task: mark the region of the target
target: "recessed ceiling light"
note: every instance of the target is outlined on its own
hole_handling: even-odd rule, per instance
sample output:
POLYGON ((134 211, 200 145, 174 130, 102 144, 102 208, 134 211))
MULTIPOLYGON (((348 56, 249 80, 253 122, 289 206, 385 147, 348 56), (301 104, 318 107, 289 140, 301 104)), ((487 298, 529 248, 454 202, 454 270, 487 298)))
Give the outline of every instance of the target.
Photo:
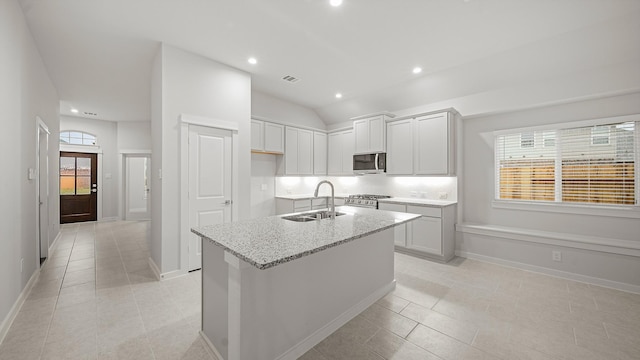
POLYGON ((72 113, 78 113, 79 111, 77 109, 73 108, 70 110, 72 113))
POLYGON ((416 67, 411 71, 415 74, 418 74, 422 72, 422 68, 418 67, 416 67))
POLYGON ((248 59, 248 63, 249 63, 253 65, 257 64, 257 59, 253 57, 251 57, 248 59))
POLYGON ((330 0, 330 5, 336 7, 341 5, 343 1, 344 0, 330 0))
POLYGON ((335 97, 339 99, 342 98, 342 94, 341 93, 337 93, 336 92, 335 97))

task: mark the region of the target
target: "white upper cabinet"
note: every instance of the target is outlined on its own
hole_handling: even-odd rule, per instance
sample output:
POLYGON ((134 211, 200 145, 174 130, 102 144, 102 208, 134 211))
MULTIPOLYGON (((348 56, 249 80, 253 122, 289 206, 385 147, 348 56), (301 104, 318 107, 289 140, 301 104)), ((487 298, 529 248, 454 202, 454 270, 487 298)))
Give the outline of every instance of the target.
POLYGON ((264 151, 264 121, 255 120, 251 120, 251 149, 257 151, 264 151))
POLYGON ((328 165, 328 175, 353 175, 354 134, 354 130, 347 130, 328 134, 328 157, 327 161, 328 165))
POLYGON ((264 147, 265 151, 269 152, 278 153, 284 153, 284 127, 283 125, 265 122, 264 127, 264 147))
POLYGON ((406 119, 387 123, 387 173, 393 175, 411 175, 414 173, 413 168, 414 151, 413 140, 413 119, 406 119))
POLYGON ((313 131, 313 171, 314 175, 327 175, 327 134, 322 132, 313 131))
POLYGON ((284 127, 283 125, 252 119, 251 122, 251 148, 253 152, 262 152, 278 154, 284 154, 284 127))
POLYGON ((285 170, 284 168, 285 175, 313 175, 313 131, 286 126, 285 147, 285 170))
POLYGON ((455 136, 454 129, 455 113, 449 112, 442 112, 416 116, 412 118, 407 118, 387 123, 387 173, 394 175, 455 175, 455 136))
POLYGON ((390 114, 386 115, 377 115, 365 117, 355 118, 353 123, 355 154, 386 152, 386 126, 385 122, 387 118, 391 118, 394 116, 390 114))
POLYGON ((416 137, 415 150, 415 173, 419 175, 450 175, 455 173, 454 148, 454 138, 452 122, 452 118, 449 113, 442 113, 419 117, 415 119, 415 130, 416 137))

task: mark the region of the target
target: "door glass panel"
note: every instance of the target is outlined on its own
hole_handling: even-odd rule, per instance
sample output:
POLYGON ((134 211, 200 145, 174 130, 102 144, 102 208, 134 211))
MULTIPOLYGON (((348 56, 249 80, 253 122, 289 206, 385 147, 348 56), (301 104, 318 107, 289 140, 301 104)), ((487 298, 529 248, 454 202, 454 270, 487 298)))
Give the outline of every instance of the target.
POLYGON ((75 195, 75 157, 60 157, 60 195, 75 195))
POLYGON ((89 158, 77 158, 77 175, 80 176, 90 176, 91 174, 91 159, 89 158))
POLYGON ((90 194, 91 192, 91 177, 89 176, 77 176, 77 180, 76 182, 77 186, 76 193, 78 195, 83 195, 90 194))

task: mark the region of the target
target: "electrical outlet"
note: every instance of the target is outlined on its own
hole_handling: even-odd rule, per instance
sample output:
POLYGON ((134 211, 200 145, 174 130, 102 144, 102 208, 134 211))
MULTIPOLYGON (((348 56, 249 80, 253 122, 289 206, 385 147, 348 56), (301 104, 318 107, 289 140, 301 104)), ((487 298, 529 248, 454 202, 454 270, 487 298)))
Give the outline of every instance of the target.
POLYGON ((21 274, 23 272, 24 262, 24 258, 22 258, 20 264, 20 270, 21 274))
POLYGON ((448 198, 448 193, 446 192, 439 192, 439 199, 442 199, 443 200, 448 198))
POLYGON ((418 197, 418 192, 416 191, 411 191, 410 193, 410 197, 414 198, 418 197))
POLYGON ((560 251, 552 251, 552 260, 554 261, 561 262, 562 260, 562 255, 560 251))

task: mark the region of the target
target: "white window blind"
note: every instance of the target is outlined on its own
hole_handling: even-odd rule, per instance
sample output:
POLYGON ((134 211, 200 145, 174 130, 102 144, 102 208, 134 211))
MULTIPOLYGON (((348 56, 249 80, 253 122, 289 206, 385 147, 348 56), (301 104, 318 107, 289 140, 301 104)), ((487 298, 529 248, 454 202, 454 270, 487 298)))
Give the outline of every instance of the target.
POLYGON ((495 139, 496 199, 505 200, 580 203, 615 205, 637 205, 637 186, 636 165, 638 157, 636 142, 637 122, 621 122, 609 124, 569 128, 547 129, 540 131, 515 132, 511 134, 497 135, 495 139), (523 137, 526 141, 527 146, 523 147, 523 137))

